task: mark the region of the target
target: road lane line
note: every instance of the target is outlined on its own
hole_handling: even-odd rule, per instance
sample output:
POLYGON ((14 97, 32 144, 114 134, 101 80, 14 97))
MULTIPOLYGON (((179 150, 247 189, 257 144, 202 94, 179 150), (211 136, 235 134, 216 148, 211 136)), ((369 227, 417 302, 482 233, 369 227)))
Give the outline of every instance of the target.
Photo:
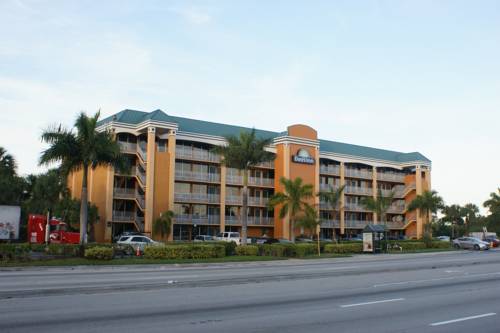
POLYGON ((339 306, 342 308, 347 308, 351 307, 369 305, 383 303, 401 301, 406 300, 403 298, 398 298, 396 299, 391 299, 375 301, 359 303, 343 305, 339 306))
POLYGON ((466 317, 445 321, 433 323, 430 324, 430 326, 439 326, 454 323, 469 320, 487 317, 496 315, 496 313, 488 313, 484 314, 473 316, 466 317))
POLYGON ((468 274, 466 271, 466 275, 462 275, 450 277, 436 278, 431 279, 413 280, 404 281, 378 284, 373 285, 374 288, 389 286, 398 285, 404 285, 412 283, 418 283, 433 282, 437 281, 450 280, 468 278, 480 277, 491 276, 500 275, 500 272, 483 273, 477 274, 468 274))

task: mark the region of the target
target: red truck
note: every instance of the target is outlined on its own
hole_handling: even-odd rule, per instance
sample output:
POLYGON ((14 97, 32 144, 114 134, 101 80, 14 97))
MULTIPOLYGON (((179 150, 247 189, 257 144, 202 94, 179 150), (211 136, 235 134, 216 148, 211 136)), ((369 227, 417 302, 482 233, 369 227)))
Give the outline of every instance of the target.
MULTIPOLYGON (((79 244, 80 235, 76 232, 71 232, 67 231, 67 224, 64 222, 54 218, 50 220, 49 239, 50 243, 61 244, 79 244)), ((29 243, 34 243, 41 244, 45 243, 47 221, 47 217, 43 215, 38 215, 30 214, 28 220, 28 237, 29 243)))

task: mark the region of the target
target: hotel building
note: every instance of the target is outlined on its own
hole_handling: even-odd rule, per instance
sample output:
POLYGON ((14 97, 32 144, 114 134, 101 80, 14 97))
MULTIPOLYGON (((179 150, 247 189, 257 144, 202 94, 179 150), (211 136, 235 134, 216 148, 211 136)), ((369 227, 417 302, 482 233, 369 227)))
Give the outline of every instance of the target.
MULTIPOLYGON (((107 166, 89 171, 88 182, 89 200, 99 207, 100 222, 94 228, 96 241, 109 241, 124 231, 139 231, 151 235, 153 222, 164 211, 171 210, 176 214, 170 239, 187 240, 198 234, 215 234, 221 231, 237 231, 241 228, 240 215, 242 204, 242 176, 239 170, 222 165, 220 157, 212 152, 211 147, 224 144, 224 137, 250 130, 246 128, 168 115, 160 110, 149 112, 124 110, 99 122, 98 131, 111 131, 132 165, 129 173, 122 174, 107 166)), ((356 235, 369 223, 380 223, 380 218, 359 203, 362 197, 377 195, 379 188, 384 196, 393 195, 393 202, 388 211, 385 224, 391 233, 421 238, 425 216, 418 211, 408 212, 406 207, 415 196, 431 188, 431 161, 418 152, 403 153, 319 139, 316 130, 305 125, 291 125, 283 132, 256 130, 257 136, 273 140, 267 150, 276 154, 275 160, 252 168, 249 175, 248 237, 265 235, 277 238, 290 238, 288 219, 280 219, 276 210, 268 210, 267 201, 275 192, 284 190, 279 182, 280 176, 292 179, 297 177, 314 186, 315 193, 346 184, 339 206, 334 209, 315 196, 313 202, 320 210, 322 237, 330 238, 334 229, 337 235, 356 235)), ((80 197, 82 173, 73 173, 68 180, 68 186, 73 196, 80 197)), ((296 228, 295 232, 298 236, 302 231, 296 228)))

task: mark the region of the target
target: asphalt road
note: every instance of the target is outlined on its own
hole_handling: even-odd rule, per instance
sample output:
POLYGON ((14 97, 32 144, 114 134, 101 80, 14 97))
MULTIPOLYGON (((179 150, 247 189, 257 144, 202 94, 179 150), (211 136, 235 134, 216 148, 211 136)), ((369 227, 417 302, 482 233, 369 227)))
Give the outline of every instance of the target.
POLYGON ((297 260, 259 263, 108 267, 0 269, 0 332, 305 332, 472 332, 500 332, 500 250, 481 252, 462 251, 447 253, 404 255, 359 256, 343 259, 297 260))

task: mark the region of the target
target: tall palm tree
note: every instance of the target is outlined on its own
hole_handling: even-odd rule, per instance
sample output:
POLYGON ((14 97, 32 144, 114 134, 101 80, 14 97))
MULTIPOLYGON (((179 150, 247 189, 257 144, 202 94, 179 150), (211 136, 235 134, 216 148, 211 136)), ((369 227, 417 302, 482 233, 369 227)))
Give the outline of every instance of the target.
POLYGON ((313 185, 309 184, 303 184, 303 180, 299 177, 292 180, 281 177, 280 182, 284 188, 284 192, 275 193, 270 199, 268 203, 268 208, 274 208, 279 205, 281 206, 278 217, 283 218, 288 214, 290 219, 290 229, 291 241, 295 242, 295 236, 294 232, 295 228, 295 223, 300 214, 304 212, 311 207, 307 201, 309 199, 313 197, 313 185))
POLYGON ((15 176, 16 172, 16 162, 13 156, 7 153, 7 151, 2 147, 0 147, 0 176, 4 177, 7 176, 11 177, 15 176))
POLYGON ((490 213, 493 214, 500 214, 500 188, 498 188, 498 194, 494 192, 490 193, 490 199, 486 200, 483 204, 484 207, 489 209, 490 213))
POLYGON ((408 211, 414 211, 418 209, 424 214, 425 221, 429 221, 429 217, 434 213, 435 214, 439 210, 444 209, 444 203, 443 198, 439 196, 437 192, 433 190, 434 191, 426 191, 421 194, 416 196, 416 198, 412 200, 408 206, 408 211))
POLYGON ((174 212, 170 210, 167 211, 162 213, 161 213, 159 218, 156 219, 153 225, 153 233, 155 234, 159 234, 161 238, 165 237, 170 235, 171 227, 174 216, 174 212))
POLYGON ((308 205, 305 210, 303 215, 298 218, 296 225, 305 229, 309 230, 312 239, 313 234, 316 234, 317 240, 317 244, 318 256, 320 256, 320 237, 319 230, 320 232, 321 219, 319 219, 319 215, 318 210, 313 207, 308 205))
POLYGON ((226 136, 227 145, 223 146, 217 146, 212 150, 222 156, 222 163, 228 167, 239 169, 243 174, 243 197, 241 217, 242 229, 241 237, 242 239, 242 245, 246 245, 247 240, 248 208, 248 179, 249 169, 261 163, 274 160, 275 156, 274 154, 265 150, 265 147, 272 143, 270 138, 266 139, 257 137, 255 128, 250 131, 241 131, 239 136, 226 136))
POLYGON ((360 202, 365 208, 377 214, 377 216, 382 224, 385 224, 386 220, 386 214, 392 203, 394 195, 394 191, 388 196, 383 196, 381 189, 378 189, 377 196, 375 197, 363 197, 360 202))
MULTIPOLYGON (((346 186, 345 184, 336 189, 332 187, 327 191, 321 191, 317 194, 323 202, 327 203, 327 204, 335 217, 337 212, 337 207, 341 199, 342 195, 343 192, 346 186)), ((333 227, 333 231, 332 236, 333 240, 336 240, 335 227, 333 227)))
POLYGON ((127 163, 126 159, 120 152, 120 148, 110 132, 106 131, 100 132, 96 131, 97 123, 100 115, 100 111, 91 117, 82 112, 77 118, 74 124, 76 131, 65 129, 61 124, 57 127, 52 127, 45 130, 42 135, 42 140, 51 146, 41 153, 40 161, 40 165, 60 162, 61 171, 65 174, 82 170, 82 181, 80 219, 80 245, 87 243, 88 199, 87 181, 89 168, 94 169, 100 166, 111 166, 124 171, 127 167, 127 163))

